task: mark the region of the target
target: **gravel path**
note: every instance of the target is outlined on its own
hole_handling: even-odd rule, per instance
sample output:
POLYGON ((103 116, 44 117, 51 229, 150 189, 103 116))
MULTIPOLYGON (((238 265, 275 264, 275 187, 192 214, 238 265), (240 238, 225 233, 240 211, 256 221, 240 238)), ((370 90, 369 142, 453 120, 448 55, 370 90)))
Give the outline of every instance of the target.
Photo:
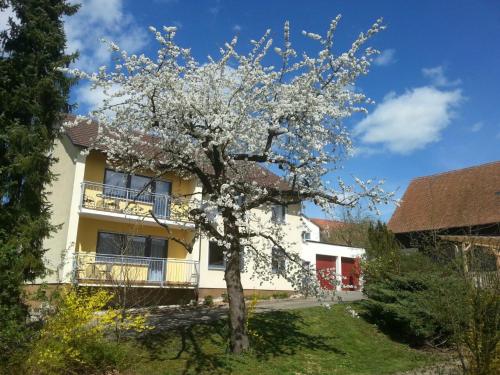
MULTIPOLYGON (((167 306, 157 308, 150 312, 148 320, 155 327, 154 331, 162 331, 184 326, 212 321, 227 317, 227 305, 223 305, 219 307, 205 307, 201 306, 195 307, 171 307, 167 306)), ((298 309, 319 306, 322 304, 314 298, 300 299, 266 300, 258 302, 255 312, 260 313, 272 311, 298 309)), ((341 292, 336 295, 341 299, 331 303, 332 304, 343 302, 350 302, 360 300, 363 296, 361 292, 341 292)))

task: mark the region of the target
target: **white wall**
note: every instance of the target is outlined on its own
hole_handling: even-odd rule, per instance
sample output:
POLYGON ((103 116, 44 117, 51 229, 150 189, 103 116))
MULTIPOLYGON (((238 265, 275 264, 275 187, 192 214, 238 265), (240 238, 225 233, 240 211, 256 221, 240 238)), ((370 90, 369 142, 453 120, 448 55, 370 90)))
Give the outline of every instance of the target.
POLYGON ((43 245, 47 250, 44 256, 44 262, 47 269, 52 272, 43 279, 36 280, 36 284, 42 282, 53 283, 60 281, 64 281, 65 271, 61 268, 63 261, 63 256, 68 247, 71 242, 76 240, 75 226, 73 217, 78 218, 78 214, 74 212, 73 202, 76 193, 79 197, 80 186, 79 182, 75 183, 75 181, 83 177, 80 176, 84 162, 84 158, 80 152, 80 148, 74 146, 64 134, 60 139, 56 140, 54 145, 53 156, 59 160, 52 166, 52 170, 57 176, 55 181, 47 188, 48 192, 48 200, 52 206, 51 224, 60 226, 61 227, 48 238, 44 240, 43 245))
MULTIPOLYGON (((312 269, 316 269, 316 255, 336 256, 336 264, 335 266, 337 275, 341 275, 342 266, 342 258, 351 258, 362 257, 365 253, 365 249, 335 245, 311 241, 307 241, 303 244, 301 256, 305 261, 309 262, 312 269)), ((337 285, 337 290, 341 289, 341 285, 337 285)))
MULTIPOLYGON (((301 216, 298 208, 295 210, 290 210, 286 216, 286 222, 283 227, 286 241, 291 244, 287 251, 298 253, 304 261, 308 261, 314 269, 316 266, 316 254, 332 256, 336 257, 336 268, 340 274, 342 257, 354 258, 364 256, 365 249, 333 245, 317 242, 320 238, 320 234, 319 227, 303 216, 301 216), (311 234, 311 241, 302 241, 302 232, 307 229, 311 234)), ((204 237, 201 242, 200 255, 200 288, 214 288, 221 289, 226 288, 224 277, 224 271, 219 269, 210 269, 208 265, 208 253, 209 241, 204 237)), ((245 258, 246 271, 242 273, 242 284, 244 289, 273 290, 293 290, 292 286, 284 278, 275 275, 269 280, 263 280, 256 277, 252 278, 253 272, 253 263, 245 258)), ((272 245, 262 240, 258 243, 263 252, 271 256, 272 245)), ((255 215, 260 215, 263 220, 271 220, 270 213, 261 210, 255 215)), ((268 273, 271 274, 271 269, 269 265, 268 273)))
POLYGON ((304 231, 306 231, 310 233, 310 240, 315 241, 320 241, 320 228, 310 220, 303 216, 302 219, 304 226, 304 231))
MULTIPOLYGON (((242 273, 242 284, 244 289, 275 290, 293 290, 291 284, 282 277, 271 274, 271 264, 267 273, 271 276, 270 280, 262 280, 262 278, 254 277, 254 262, 247 256, 244 260, 245 264, 245 272, 242 273)), ((300 215, 300 207, 296 207, 291 207, 287 212, 285 222, 283 225, 284 238, 287 244, 287 251, 299 254, 303 243, 301 235, 305 227, 300 215)), ((217 269, 210 269, 208 266, 208 250, 209 242, 205 237, 201 243, 200 262, 200 288, 226 288, 226 284, 224 278, 224 271, 217 269)), ((270 257, 273 245, 264 239, 258 239, 254 246, 260 249, 270 257)), ((271 222, 271 212, 267 210, 253 210, 252 212, 259 220, 271 222)))

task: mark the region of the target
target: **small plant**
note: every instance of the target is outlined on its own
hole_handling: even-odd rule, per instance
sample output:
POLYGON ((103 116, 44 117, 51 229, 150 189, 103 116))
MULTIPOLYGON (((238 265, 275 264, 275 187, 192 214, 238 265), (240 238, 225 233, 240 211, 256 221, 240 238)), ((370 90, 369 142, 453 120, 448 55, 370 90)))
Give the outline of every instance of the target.
POLYGON ((256 306, 258 302, 257 294, 254 294, 251 301, 247 307, 247 315, 245 324, 246 326, 246 330, 249 337, 255 339, 253 340, 257 340, 261 338, 261 337, 257 332, 257 331, 250 328, 249 324, 250 320, 253 316, 255 314, 256 306))
POLYGON ((205 295, 204 301, 204 305, 210 307, 214 305, 213 297, 211 295, 207 295, 206 297, 205 295))
POLYGON ((221 296, 223 302, 225 303, 229 303, 229 298, 227 293, 222 293, 221 296))

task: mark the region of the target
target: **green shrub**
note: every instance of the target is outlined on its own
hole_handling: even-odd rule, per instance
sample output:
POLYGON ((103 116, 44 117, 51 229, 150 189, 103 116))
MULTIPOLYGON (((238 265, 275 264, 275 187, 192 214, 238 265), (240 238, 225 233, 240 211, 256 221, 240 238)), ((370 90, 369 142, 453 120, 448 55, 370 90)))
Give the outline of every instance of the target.
POLYGON ((57 305, 55 312, 48 317, 37 338, 33 341, 24 366, 23 373, 41 375, 58 374, 97 373, 117 369, 124 365, 129 356, 125 350, 127 346, 123 342, 113 341, 108 338, 109 334, 121 331, 142 331, 149 328, 145 323, 145 318, 139 315, 135 316, 124 315, 118 310, 107 307, 113 297, 111 293, 101 290, 94 293, 82 293, 72 289, 63 295, 57 305))
POLYGON ((385 332, 398 339, 409 343, 415 346, 420 346, 427 343, 436 344, 449 335, 449 331, 440 319, 432 305, 431 296, 436 287, 446 284, 449 289, 459 289, 459 280, 453 273, 439 265, 432 262, 432 260, 423 255, 417 253, 401 256, 400 272, 383 272, 376 274, 372 274, 369 280, 364 287, 364 292, 368 299, 361 302, 362 310, 362 315, 370 321, 375 323, 385 332))
POLYGON ((227 293, 222 293, 221 296, 222 300, 224 303, 228 303, 229 302, 229 298, 227 293))
POLYGON ((204 301, 204 305, 210 307, 214 305, 213 297, 211 295, 207 295, 206 297, 205 295, 204 301))
POLYGON ((277 293, 273 293, 272 296, 275 299, 285 299, 289 297, 289 293, 285 292, 275 292, 277 293))

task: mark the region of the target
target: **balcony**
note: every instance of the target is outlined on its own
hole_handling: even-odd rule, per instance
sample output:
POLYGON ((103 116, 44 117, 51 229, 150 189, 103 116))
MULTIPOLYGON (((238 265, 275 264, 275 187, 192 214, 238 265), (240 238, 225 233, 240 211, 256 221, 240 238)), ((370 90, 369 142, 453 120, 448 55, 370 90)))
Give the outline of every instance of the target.
POLYGON ((73 266, 73 279, 75 283, 79 285, 121 286, 135 286, 181 288, 193 288, 198 285, 199 275, 199 262, 190 260, 128 256, 100 254, 88 252, 79 252, 75 254, 73 266))
POLYGON ((141 219, 154 223, 150 213, 154 213, 155 217, 161 221, 165 222, 184 223, 189 223, 189 211, 197 205, 197 201, 188 199, 153 193, 146 191, 141 191, 86 181, 82 183, 81 208, 80 212, 84 214, 93 215, 92 214, 112 216, 118 219, 127 217, 141 219))

